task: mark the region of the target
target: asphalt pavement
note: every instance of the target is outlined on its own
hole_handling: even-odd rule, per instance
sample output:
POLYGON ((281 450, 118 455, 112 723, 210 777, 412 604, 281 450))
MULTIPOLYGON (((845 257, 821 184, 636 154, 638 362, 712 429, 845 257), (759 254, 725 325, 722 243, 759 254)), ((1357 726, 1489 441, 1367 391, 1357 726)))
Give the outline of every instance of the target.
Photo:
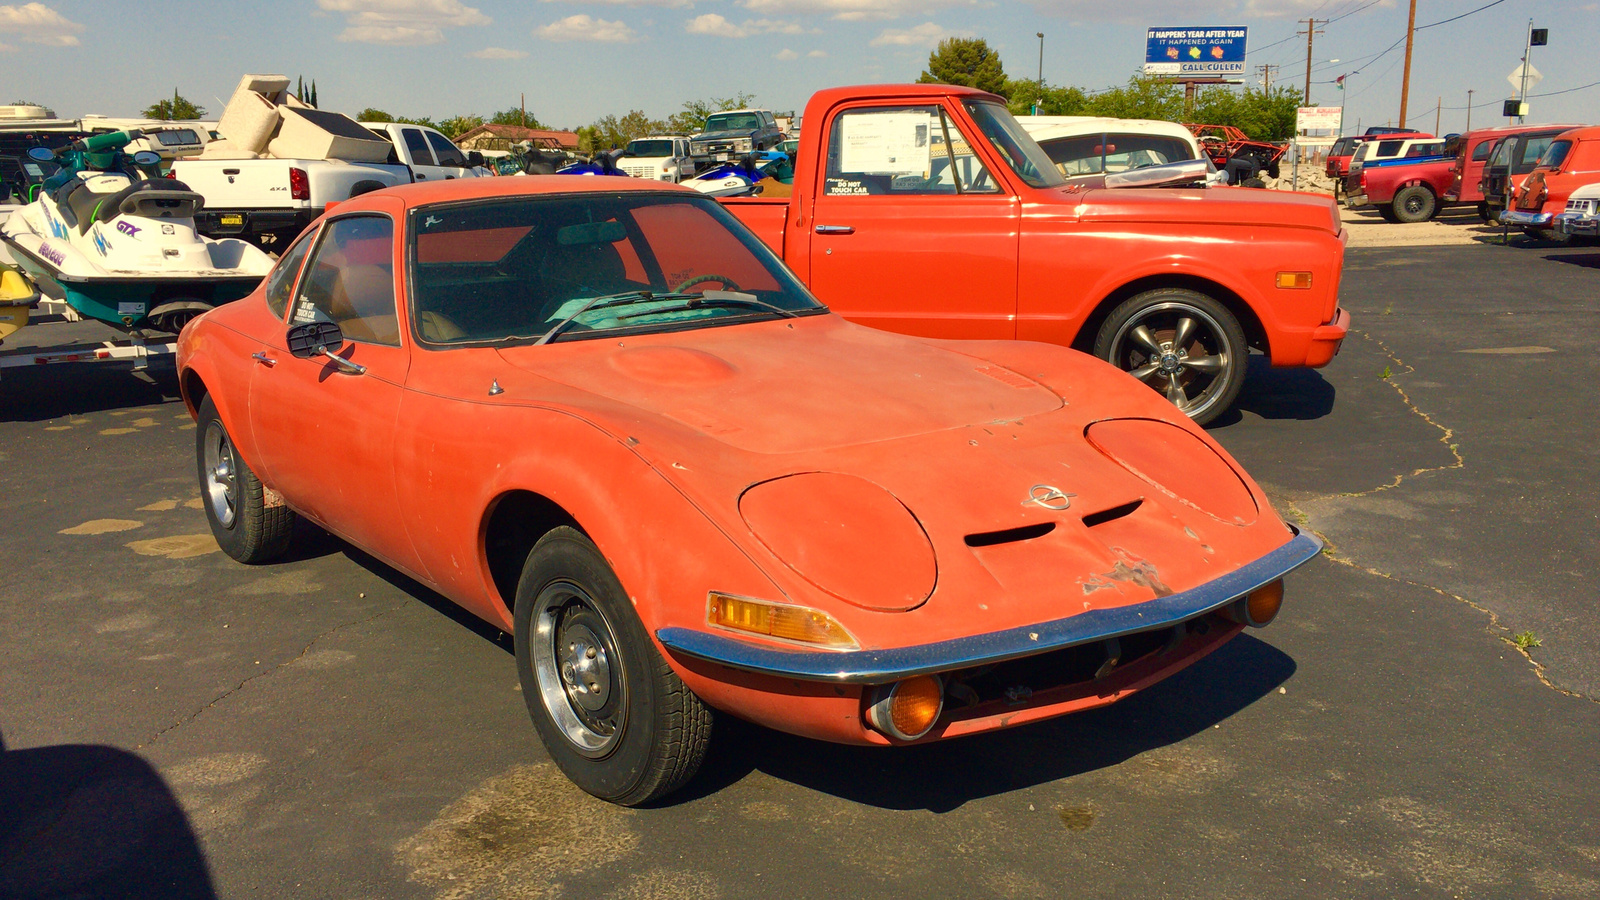
MULTIPOLYGON (((420 586, 309 527, 300 532, 290 562, 241 567, 215 551, 195 491, 192 426, 163 367, 135 376, 124 364, 5 369, 0 394, 0 897, 644 898, 861 897, 1600 897, 1600 661, 1596 358, 1589 346, 1600 296, 1600 252, 1522 245, 1351 251, 1342 294, 1356 328, 1337 360, 1322 371, 1254 369, 1236 412, 1212 430, 1274 497, 1280 512, 1325 536, 1330 550, 1291 578, 1285 610, 1273 627, 1247 633, 1184 673, 1114 706, 996 734, 894 751, 824 745, 721 718, 702 775, 657 808, 625 810, 587 798, 555 771, 526 718, 508 641, 420 586)), ((12 337, 0 350, 99 337, 88 324, 49 323, 12 337)))

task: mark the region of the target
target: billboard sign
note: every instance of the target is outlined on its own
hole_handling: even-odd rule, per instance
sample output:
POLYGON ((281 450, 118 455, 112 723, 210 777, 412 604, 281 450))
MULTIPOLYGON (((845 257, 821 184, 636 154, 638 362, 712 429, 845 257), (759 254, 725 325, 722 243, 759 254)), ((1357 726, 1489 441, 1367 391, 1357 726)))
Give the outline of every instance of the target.
POLYGON ((1337 132, 1341 131, 1342 111, 1341 107, 1299 107, 1297 111, 1296 131, 1330 131, 1337 132))
POLYGON ((1144 69, 1145 74, 1162 75, 1211 76, 1243 75, 1245 70, 1247 27, 1173 27, 1169 28, 1150 28, 1147 32, 1147 53, 1144 69))

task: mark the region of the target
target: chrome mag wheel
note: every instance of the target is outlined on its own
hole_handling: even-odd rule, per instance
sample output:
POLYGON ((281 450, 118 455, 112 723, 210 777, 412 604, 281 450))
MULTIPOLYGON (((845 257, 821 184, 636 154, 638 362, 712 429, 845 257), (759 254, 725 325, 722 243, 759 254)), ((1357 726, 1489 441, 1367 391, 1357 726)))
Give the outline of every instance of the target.
POLYGON ((231 529, 236 521, 238 500, 238 463, 232 443, 219 420, 213 420, 207 424, 203 449, 204 457, 203 466, 206 500, 217 523, 225 529, 231 529))
POLYGON ((561 580, 547 586, 538 596, 533 612, 533 632, 530 650, 541 703, 561 733, 582 756, 599 759, 612 753, 627 725, 627 682, 612 625, 590 595, 581 586, 561 580))
POLYGON ((1164 395, 1185 414, 1198 419, 1207 416, 1227 392, 1233 367, 1244 363, 1244 347, 1235 345, 1227 330, 1211 313, 1185 302, 1171 301, 1153 304, 1139 310, 1121 324, 1112 341, 1111 362, 1164 395))

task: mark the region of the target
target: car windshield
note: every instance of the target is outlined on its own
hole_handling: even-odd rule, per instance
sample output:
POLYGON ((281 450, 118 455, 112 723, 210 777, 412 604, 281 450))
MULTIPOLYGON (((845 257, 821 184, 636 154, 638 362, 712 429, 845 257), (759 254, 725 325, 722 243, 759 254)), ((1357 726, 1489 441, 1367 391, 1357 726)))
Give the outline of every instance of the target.
POLYGON ((1358 144, 1358 139, 1350 137, 1339 138, 1327 153, 1331 156, 1341 156, 1352 155, 1354 147, 1358 144))
POLYGON ((706 122, 705 131, 709 132, 724 131, 741 131, 758 129, 761 124, 759 116, 753 113, 737 113, 733 114, 711 115, 706 122))
POLYGON ((1511 150, 1516 142, 1511 139, 1501 139, 1496 142, 1494 149, 1487 165, 1491 167, 1504 166, 1508 164, 1511 150))
POLYGON ((1568 140, 1556 140, 1549 145, 1537 162, 1538 167, 1558 168, 1566 157, 1572 146, 1572 142, 1568 140))
POLYGON ((1008 166, 1025 183, 1037 189, 1065 184, 1065 179, 1047 154, 1002 105, 991 101, 966 101, 964 105, 978 127, 1008 166))
POLYGON ((711 198, 673 193, 628 191, 614 194, 589 193, 519 196, 413 209, 409 229, 413 329, 423 344, 456 346, 538 341, 555 328, 561 341, 610 334, 710 327, 778 316, 826 312, 762 243, 711 198))
POLYGON ((624 157, 645 158, 663 158, 672 156, 672 140, 634 140, 628 144, 623 154, 624 157))

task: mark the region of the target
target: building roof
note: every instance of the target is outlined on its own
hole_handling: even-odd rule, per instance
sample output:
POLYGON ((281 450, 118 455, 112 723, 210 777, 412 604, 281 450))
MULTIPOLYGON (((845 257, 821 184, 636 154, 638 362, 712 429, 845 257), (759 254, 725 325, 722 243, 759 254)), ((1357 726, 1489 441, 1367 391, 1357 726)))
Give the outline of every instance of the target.
POLYGON ((457 144, 486 136, 514 143, 531 140, 535 145, 575 150, 578 146, 577 134, 573 132, 527 128, 515 125, 490 123, 478 126, 456 137, 457 144))

